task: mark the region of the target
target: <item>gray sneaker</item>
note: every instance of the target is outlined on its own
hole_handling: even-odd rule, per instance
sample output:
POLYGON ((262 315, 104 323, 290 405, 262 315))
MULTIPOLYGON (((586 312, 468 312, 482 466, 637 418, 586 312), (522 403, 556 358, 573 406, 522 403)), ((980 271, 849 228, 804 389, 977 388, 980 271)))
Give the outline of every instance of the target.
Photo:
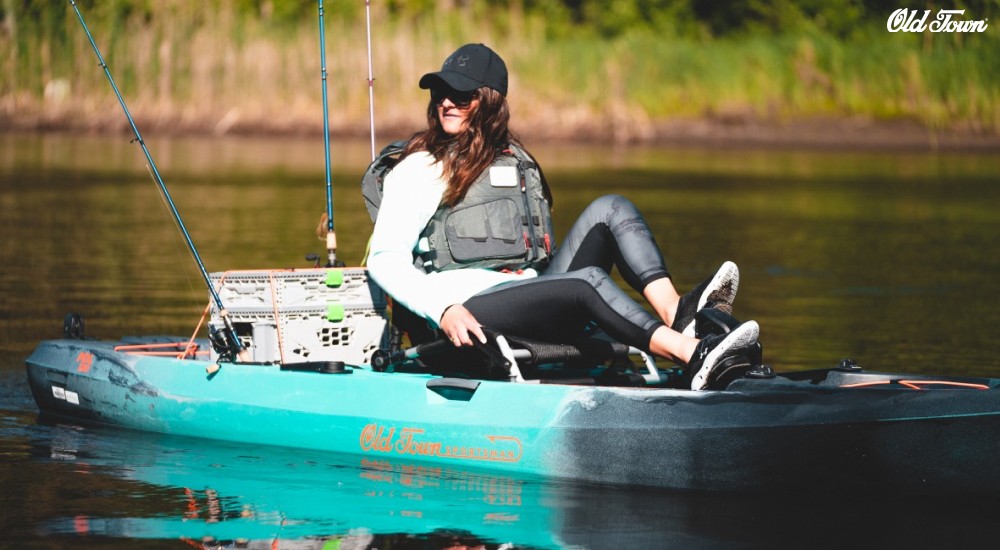
POLYGON ((688 364, 688 372, 692 373, 691 390, 705 390, 713 378, 713 372, 724 360, 735 356, 749 354, 756 343, 759 336, 759 325, 754 321, 746 321, 727 334, 721 334, 708 336, 702 339, 697 346, 688 364))
POLYGON ((698 311, 706 307, 712 307, 730 315, 732 314, 732 304, 735 298, 739 284, 739 270, 735 263, 726 260, 713 277, 702 282, 680 298, 674 320, 670 328, 687 336, 695 337, 696 333, 695 317, 698 311))

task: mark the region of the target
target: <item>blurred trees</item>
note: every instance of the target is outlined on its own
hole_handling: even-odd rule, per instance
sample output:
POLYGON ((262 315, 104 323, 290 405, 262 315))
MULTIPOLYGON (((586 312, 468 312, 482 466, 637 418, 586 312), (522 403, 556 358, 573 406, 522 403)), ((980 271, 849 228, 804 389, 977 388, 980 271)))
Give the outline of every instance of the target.
MULTIPOLYGON (((798 32, 810 29, 822 29, 838 36, 848 36, 860 27, 883 26, 891 13, 901 7, 916 9, 966 9, 966 19, 988 19, 1000 13, 1000 0, 926 0, 916 3, 893 0, 426 0, 372 0, 373 9, 385 9, 391 16, 417 18, 459 10, 488 14, 491 10, 503 13, 513 10, 529 16, 542 16, 546 21, 548 32, 558 35, 570 33, 596 33, 607 38, 638 31, 679 33, 686 36, 719 37, 737 34, 764 32, 798 32)), ((317 3, 304 0, 235 0, 239 8, 282 20, 314 15, 317 3)), ((350 2, 330 1, 325 3, 327 12, 352 16, 364 8, 364 0, 350 2)))
MULTIPOLYGON (((550 118, 542 127, 560 127, 575 135, 579 126, 627 128, 631 137, 653 135, 656 124, 680 117, 717 117, 742 120, 819 116, 912 119, 934 128, 964 125, 976 131, 1000 129, 1000 65, 999 0, 453 0, 370 0, 373 43, 380 90, 405 90, 458 43, 481 41, 494 45, 518 70, 520 111, 550 118), (987 20, 990 28, 984 33, 888 33, 886 21, 899 8, 924 10, 965 9, 955 20, 987 20)), ((311 0, 77 0, 125 91, 146 102, 141 110, 165 125, 183 126, 221 120, 247 128, 297 124, 291 110, 307 118, 314 110, 317 1, 311 0)), ((67 0, 0 0, 0 125, 14 119, 27 126, 52 125, 100 111, 106 86, 67 0)), ((329 80, 339 104, 334 123, 346 128, 358 125, 353 113, 367 113, 368 83, 363 51, 366 39, 365 0, 324 0, 330 50, 329 80)), ((409 125, 408 114, 423 109, 396 99, 384 103, 379 115, 390 124, 409 125)))
MULTIPOLYGON (((487 16, 492 11, 503 13, 516 12, 545 18, 548 32, 558 35, 570 33, 595 33, 607 37, 645 31, 678 33, 686 36, 717 37, 760 32, 798 32, 809 29, 822 29, 838 36, 847 36, 862 27, 882 26, 893 11, 902 7, 914 9, 966 9, 965 19, 992 19, 1000 13, 1000 0, 924 0, 920 2, 902 2, 894 0, 371 0, 372 8, 395 18, 422 18, 463 10, 487 16)), ((317 15, 317 2, 309 0, 205 0, 202 4, 207 8, 231 9, 278 23, 293 22, 317 15)), ((30 21, 41 21, 51 17, 62 17, 49 0, 1 0, 0 5, 0 22, 15 14, 30 21)), ((122 17, 138 12, 152 13, 154 4, 184 2, 189 0, 78 0, 81 5, 117 14, 122 17)), ((324 2, 326 14, 353 18, 365 9, 365 0, 329 0, 324 2)))

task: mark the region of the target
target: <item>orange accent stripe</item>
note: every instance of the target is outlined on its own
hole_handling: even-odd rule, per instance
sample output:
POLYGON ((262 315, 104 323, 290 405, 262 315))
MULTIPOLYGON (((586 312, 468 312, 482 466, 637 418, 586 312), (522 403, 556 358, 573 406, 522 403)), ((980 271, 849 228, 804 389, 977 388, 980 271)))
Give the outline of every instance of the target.
POLYGON ((179 359, 183 359, 190 356, 204 355, 208 353, 207 351, 199 351, 199 346, 191 342, 186 342, 181 341, 170 343, 141 344, 127 345, 120 345, 113 348, 115 352, 123 352, 135 355, 166 356, 173 356, 179 359), (166 348, 178 348, 184 346, 183 351, 152 351, 166 348))
MULTIPOLYGON (((152 356, 173 357, 182 359, 185 357, 178 357, 177 352, 166 352, 144 351, 129 351, 125 353, 132 355, 152 356)), ((194 356, 200 356, 208 355, 209 351, 197 351, 193 352, 187 352, 185 356, 189 355, 194 356)))
POLYGON ((852 384, 841 385, 840 388, 863 388, 887 385, 895 383, 906 388, 917 390, 927 390, 924 386, 937 385, 984 390, 991 389, 987 385, 975 383, 969 383, 940 380, 880 380, 882 381, 867 382, 852 384))
POLYGON ((146 344, 120 345, 115 347, 113 351, 128 351, 132 350, 155 349, 170 347, 176 347, 185 344, 185 342, 172 342, 170 343, 154 343, 146 344))

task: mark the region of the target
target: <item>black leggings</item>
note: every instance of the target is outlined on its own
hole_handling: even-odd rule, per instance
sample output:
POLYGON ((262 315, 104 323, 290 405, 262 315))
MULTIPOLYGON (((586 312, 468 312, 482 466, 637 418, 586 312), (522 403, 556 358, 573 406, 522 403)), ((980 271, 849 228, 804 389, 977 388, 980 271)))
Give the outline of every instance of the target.
POLYGON ((607 195, 592 202, 578 219, 546 269, 538 277, 497 286, 475 295, 463 304, 481 324, 505 333, 546 341, 558 342, 577 338, 592 323, 614 338, 623 343, 648 351, 651 336, 664 322, 652 315, 614 283, 609 274, 613 266, 617 267, 627 283, 639 293, 653 280, 670 276, 665 263, 645 220, 629 200, 617 195, 607 195))

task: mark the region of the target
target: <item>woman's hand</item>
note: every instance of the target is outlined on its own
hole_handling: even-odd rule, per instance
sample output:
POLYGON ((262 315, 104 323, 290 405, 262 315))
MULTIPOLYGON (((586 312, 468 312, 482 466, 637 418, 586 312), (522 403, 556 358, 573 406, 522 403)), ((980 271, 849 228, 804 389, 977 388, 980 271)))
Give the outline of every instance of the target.
POLYGON ((463 345, 472 346, 473 342, 469 335, 475 336, 481 343, 486 343, 487 340, 479 322, 475 318, 468 309, 458 303, 448 307, 442 315, 440 323, 440 328, 457 348, 463 345))

